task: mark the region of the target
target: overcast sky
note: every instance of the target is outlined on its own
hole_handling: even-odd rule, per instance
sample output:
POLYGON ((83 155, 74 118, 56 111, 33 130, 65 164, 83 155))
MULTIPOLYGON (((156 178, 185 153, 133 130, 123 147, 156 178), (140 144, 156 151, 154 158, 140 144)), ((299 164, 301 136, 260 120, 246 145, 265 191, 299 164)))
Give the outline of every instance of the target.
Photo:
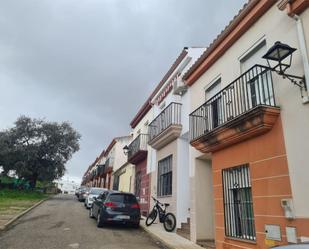
POLYGON ((130 130, 130 122, 153 88, 162 78, 181 51, 184 46, 207 46, 228 23, 247 0, 78 0, 0 0, 0 129, 9 128, 21 114, 39 118, 45 118, 51 121, 69 121, 82 135, 81 148, 67 165, 67 176, 81 178, 86 168, 109 143, 113 137, 129 134, 130 130))

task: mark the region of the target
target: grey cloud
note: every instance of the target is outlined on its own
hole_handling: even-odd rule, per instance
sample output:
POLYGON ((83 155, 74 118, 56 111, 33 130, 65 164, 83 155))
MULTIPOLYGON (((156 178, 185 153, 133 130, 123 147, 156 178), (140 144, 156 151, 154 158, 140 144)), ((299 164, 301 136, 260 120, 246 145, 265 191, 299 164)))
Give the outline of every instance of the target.
POLYGON ((81 149, 68 164, 68 174, 80 177, 87 166, 115 136, 127 134, 130 130, 129 123, 146 98, 168 69, 184 46, 207 46, 244 4, 245 0, 224 1, 196 0, 75 0, 1 0, 0 8, 0 129, 10 126, 19 114, 25 114, 34 117, 45 117, 50 120, 69 121, 83 134, 81 149))

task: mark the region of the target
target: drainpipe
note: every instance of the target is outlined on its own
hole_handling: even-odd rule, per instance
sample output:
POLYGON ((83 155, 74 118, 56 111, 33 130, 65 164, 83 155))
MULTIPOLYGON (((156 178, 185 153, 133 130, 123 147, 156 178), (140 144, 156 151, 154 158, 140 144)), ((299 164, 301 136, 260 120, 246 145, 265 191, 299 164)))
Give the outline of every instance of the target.
POLYGON ((306 43, 305 39, 303 26, 301 18, 297 15, 296 14, 291 17, 296 21, 298 38, 299 42, 300 49, 304 67, 305 78, 305 82, 307 91, 307 95, 303 97, 303 101, 304 103, 308 103, 309 101, 309 63, 307 50, 306 43))
POLYGON ((303 98, 303 103, 309 103, 309 62, 307 50, 305 37, 304 34, 303 24, 301 18, 296 14, 291 11, 291 5, 289 0, 286 7, 287 7, 288 15, 296 21, 297 31, 298 38, 300 50, 304 68, 305 77, 305 81, 307 92, 307 93, 303 98))

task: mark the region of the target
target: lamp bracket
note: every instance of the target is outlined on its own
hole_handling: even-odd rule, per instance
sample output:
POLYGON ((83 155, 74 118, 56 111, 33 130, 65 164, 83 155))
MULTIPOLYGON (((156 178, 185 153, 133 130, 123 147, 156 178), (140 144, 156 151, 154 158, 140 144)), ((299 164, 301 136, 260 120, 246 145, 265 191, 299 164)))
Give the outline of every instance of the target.
POLYGON ((279 75, 282 76, 283 79, 287 79, 293 84, 299 87, 301 92, 302 97, 303 97, 302 92, 303 90, 306 91, 308 90, 305 83, 306 83, 305 78, 305 77, 298 76, 285 73, 286 72, 279 71, 275 69, 271 68, 268 68, 271 70, 275 72, 279 75))
POLYGON ((305 78, 303 77, 287 74, 282 74, 282 76, 285 80, 285 78, 289 80, 290 80, 290 82, 299 87, 303 90, 308 90, 306 89, 305 78))

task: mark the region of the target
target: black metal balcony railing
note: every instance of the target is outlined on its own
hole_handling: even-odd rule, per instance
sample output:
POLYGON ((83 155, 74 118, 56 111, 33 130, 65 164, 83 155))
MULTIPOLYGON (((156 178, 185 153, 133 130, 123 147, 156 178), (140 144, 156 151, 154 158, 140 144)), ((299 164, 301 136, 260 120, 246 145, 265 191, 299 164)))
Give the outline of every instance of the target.
POLYGON ((105 165, 103 164, 99 164, 101 165, 98 165, 97 171, 97 175, 102 175, 104 173, 104 169, 105 165))
POLYGON ((221 126, 258 106, 269 106, 276 107, 271 71, 269 68, 261 65, 255 65, 206 102, 190 114, 190 140, 192 141, 206 134, 216 128, 221 126))
POLYGON ((113 166, 113 159, 114 158, 110 157, 105 161, 104 172, 105 173, 106 173, 110 171, 110 170, 113 166))
POLYGON ((128 147, 129 149, 128 155, 128 159, 132 158, 137 152, 142 151, 147 151, 148 138, 148 134, 139 134, 129 145, 128 147))
POLYGON ((153 139, 170 126, 173 125, 180 125, 181 123, 181 104, 179 103, 172 102, 149 124, 149 138, 150 142, 153 139))

